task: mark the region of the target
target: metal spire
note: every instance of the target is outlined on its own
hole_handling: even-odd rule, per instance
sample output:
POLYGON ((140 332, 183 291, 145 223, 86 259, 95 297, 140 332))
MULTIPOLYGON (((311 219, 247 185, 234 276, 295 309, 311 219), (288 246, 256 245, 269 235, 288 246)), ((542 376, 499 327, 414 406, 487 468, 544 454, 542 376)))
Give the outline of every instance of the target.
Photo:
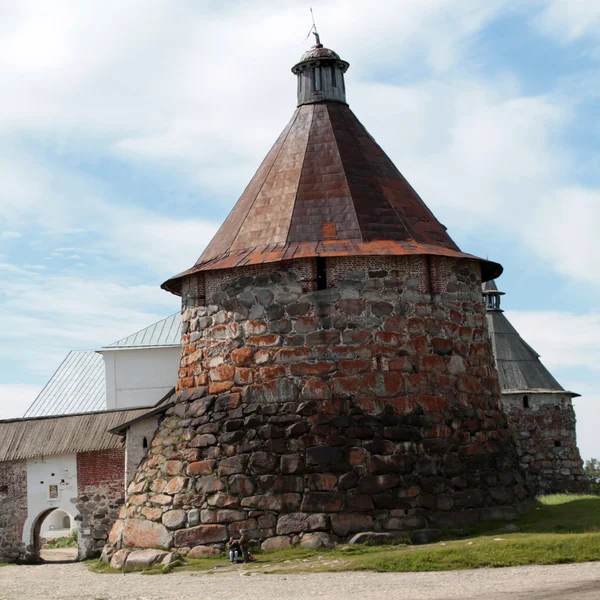
POLYGON ((317 30, 317 27, 315 22, 314 15, 312 7, 310 7, 311 16, 312 20, 312 25, 305 39, 308 39, 312 32, 316 39, 316 42, 315 47, 322 47, 321 41, 320 40, 320 36, 317 30))

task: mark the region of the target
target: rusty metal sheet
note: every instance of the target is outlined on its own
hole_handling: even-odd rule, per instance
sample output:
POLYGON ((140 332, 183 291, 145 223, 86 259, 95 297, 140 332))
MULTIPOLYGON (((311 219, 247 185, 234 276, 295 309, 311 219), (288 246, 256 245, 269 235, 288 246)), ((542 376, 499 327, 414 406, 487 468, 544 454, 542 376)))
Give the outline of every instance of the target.
POLYGON ((224 223, 193 268, 169 280, 163 287, 177 293, 180 288, 177 279, 198 271, 233 268, 240 266, 319 256, 396 255, 421 254, 476 259, 483 263, 484 279, 501 273, 501 266, 461 252, 441 224, 352 112, 346 104, 332 102, 300 106, 224 223))
POLYGON ((240 198, 197 262, 201 263, 227 251, 231 248, 255 201, 267 178, 271 172, 275 162, 281 151, 283 145, 301 110, 297 108, 290 121, 274 144, 240 198))

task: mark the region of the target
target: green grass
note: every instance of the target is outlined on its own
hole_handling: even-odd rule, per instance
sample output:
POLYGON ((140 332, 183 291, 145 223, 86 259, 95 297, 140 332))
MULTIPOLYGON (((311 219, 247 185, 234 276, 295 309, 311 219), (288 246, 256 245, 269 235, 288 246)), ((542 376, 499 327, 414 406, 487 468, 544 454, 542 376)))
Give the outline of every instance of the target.
POLYGON ((59 538, 51 539, 46 542, 47 549, 54 549, 75 547, 78 545, 78 541, 76 537, 72 537, 63 537, 59 538))
POLYGON ((518 523, 524 531, 535 533, 589 533, 600 532, 600 496, 552 495, 539 498, 532 511, 522 516, 518 523))
POLYGON ((380 572, 432 571, 517 566, 539 564, 557 564, 600 560, 600 534, 582 534, 560 535, 550 534, 541 539, 531 536, 523 536, 519 539, 476 538, 470 545, 464 540, 450 544, 445 547, 412 548, 404 551, 391 551, 359 557, 347 565, 341 565, 328 570, 367 570, 380 572))
MULTIPOLYGON (((308 572, 357 571, 394 572, 450 570, 490 567, 502 567, 526 565, 571 563, 600 560, 600 496, 555 495, 539 498, 530 511, 514 521, 522 530, 518 533, 499 532, 506 523, 500 522, 484 524, 463 533, 461 539, 454 539, 449 532, 440 543, 423 546, 388 546, 382 547, 342 545, 333 550, 314 550, 296 547, 269 553, 256 552, 257 562, 246 565, 231 565, 224 555, 202 559, 189 559, 184 566, 175 567, 175 571, 190 570, 211 574, 233 570, 245 572, 284 573, 308 572)), ((116 572, 106 565, 96 565, 94 572, 116 572)), ((157 567, 146 571, 150 575, 161 571, 157 567)))

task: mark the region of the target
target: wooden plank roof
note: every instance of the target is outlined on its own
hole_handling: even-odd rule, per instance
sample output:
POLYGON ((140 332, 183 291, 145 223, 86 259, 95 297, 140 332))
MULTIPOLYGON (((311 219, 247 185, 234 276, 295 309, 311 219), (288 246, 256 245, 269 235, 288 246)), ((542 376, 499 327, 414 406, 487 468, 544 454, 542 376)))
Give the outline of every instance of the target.
POLYGON ((539 355, 519 334, 501 310, 494 309, 487 312, 488 328, 499 377, 500 386, 503 393, 525 393, 530 392, 561 393, 578 396, 572 392, 566 392, 539 359, 539 355))
POLYGON ((123 448, 123 437, 109 433, 109 430, 151 411, 148 407, 125 410, 117 410, 76 414, 5 420, 0 421, 0 462, 26 459, 34 457, 123 448))

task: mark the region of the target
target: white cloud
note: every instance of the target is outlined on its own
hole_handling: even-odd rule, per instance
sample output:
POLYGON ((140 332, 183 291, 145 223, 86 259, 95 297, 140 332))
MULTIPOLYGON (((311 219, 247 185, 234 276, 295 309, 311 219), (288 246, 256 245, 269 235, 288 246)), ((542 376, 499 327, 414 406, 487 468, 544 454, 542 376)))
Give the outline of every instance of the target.
POLYGON ((555 37, 565 44, 588 36, 600 40, 600 4, 594 0, 546 0, 544 8, 536 21, 541 30, 555 37))
POLYGON ((531 228, 527 237, 530 246, 541 256, 546 256, 563 275, 600 286, 600 235, 600 189, 587 189, 582 187, 572 186, 549 191, 542 197, 535 220, 536 226, 531 228))
POLYGON ((598 393, 598 386, 587 382, 583 382, 579 380, 565 380, 565 387, 576 390, 581 394, 581 398, 574 398, 573 403, 577 420, 576 430, 578 446, 582 457, 585 461, 591 458, 600 458, 600 438, 598 435, 598 423, 600 420, 600 393, 598 393))
POLYGON ((0 232, 0 239, 17 239, 22 237, 22 235, 20 232, 12 231, 2 231, 4 232, 0 232))
POLYGON ((600 312, 577 315, 565 312, 555 311, 507 311, 506 316, 520 333, 524 340, 540 354, 542 362, 551 370, 555 368, 576 367, 584 367, 593 371, 600 377, 600 312))
POLYGON ((16 384, 0 384, 0 419, 9 419, 22 417, 25 412, 42 389, 42 386, 24 384, 20 385, 16 384))
POLYGON ((0 361, 5 365, 10 361, 23 361, 27 366, 28 376, 33 380, 41 376, 48 377, 70 349, 96 349, 141 329, 178 310, 179 300, 154 285, 127 285, 106 279, 73 277, 34 273, 30 273, 25 276, 13 276, 9 284, 0 288, 0 361))

